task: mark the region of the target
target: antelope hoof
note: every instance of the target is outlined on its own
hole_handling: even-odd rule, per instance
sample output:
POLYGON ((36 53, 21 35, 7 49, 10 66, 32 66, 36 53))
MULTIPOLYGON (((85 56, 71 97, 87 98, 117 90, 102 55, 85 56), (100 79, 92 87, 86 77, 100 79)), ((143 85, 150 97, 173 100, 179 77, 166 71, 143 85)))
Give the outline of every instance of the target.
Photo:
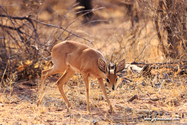
POLYGON ((70 107, 69 105, 67 108, 67 113, 71 112, 70 111, 70 109, 72 109, 71 105, 70 107))
POLYGON ((41 102, 39 99, 37 102, 37 106, 39 106, 41 102))
POLYGON ((90 107, 87 107, 87 111, 90 115, 91 109, 90 111, 90 107))
POLYGON ((115 113, 114 110, 108 110, 108 113, 111 114, 115 113))
POLYGON ((71 112, 70 111, 68 107, 67 109, 67 113, 71 112))
POLYGON ((87 113, 90 114, 91 114, 90 108, 89 111, 87 108, 87 113))
POLYGON ((109 108, 108 113, 112 114, 115 113, 112 107, 110 107, 110 110, 109 108))

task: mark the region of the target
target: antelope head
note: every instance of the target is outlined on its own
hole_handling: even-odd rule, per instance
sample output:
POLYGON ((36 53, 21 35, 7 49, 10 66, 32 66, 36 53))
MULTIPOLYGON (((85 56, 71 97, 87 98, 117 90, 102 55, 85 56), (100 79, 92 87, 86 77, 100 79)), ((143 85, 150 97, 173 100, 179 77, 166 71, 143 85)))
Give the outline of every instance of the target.
POLYGON ((115 64, 113 69, 112 70, 110 64, 107 66, 105 61, 103 59, 99 59, 99 63, 98 65, 100 70, 106 74, 106 80, 108 84, 112 89, 113 91, 115 88, 115 86, 118 78, 117 77, 117 73, 121 72, 125 67, 125 59, 124 59, 117 64, 117 65, 115 64))

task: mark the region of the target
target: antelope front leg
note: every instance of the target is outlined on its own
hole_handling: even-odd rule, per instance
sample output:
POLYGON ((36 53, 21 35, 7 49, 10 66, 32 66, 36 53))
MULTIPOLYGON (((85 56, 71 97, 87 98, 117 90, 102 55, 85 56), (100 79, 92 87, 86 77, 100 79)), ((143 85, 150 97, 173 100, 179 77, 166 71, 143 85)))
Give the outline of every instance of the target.
POLYGON ((103 92, 108 104, 109 104, 110 109, 110 113, 113 113, 114 112, 111 104, 107 95, 105 87, 103 83, 103 79, 102 78, 98 78, 99 83, 103 92))
POLYGON ((89 86, 88 77, 86 77, 88 76, 84 77, 85 87, 86 85, 87 98, 87 112, 88 110, 90 114, 89 100, 89 86))

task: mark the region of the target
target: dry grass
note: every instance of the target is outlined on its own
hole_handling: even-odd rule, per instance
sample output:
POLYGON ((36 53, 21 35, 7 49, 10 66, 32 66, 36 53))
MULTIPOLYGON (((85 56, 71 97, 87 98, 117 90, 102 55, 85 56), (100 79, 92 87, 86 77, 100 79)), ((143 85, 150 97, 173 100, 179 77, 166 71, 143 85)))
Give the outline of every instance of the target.
MULTIPOLYGON (((154 76, 151 77, 145 76, 138 77, 134 74, 127 74, 124 76, 118 80, 118 85, 115 91, 111 91, 110 88, 106 87, 109 98, 115 111, 115 114, 108 114, 108 106, 101 89, 98 84, 94 79, 90 79, 90 99, 91 115, 86 110, 86 97, 85 86, 82 80, 81 75, 77 74, 72 77, 64 86, 65 93, 72 106, 70 113, 66 113, 66 105, 59 92, 55 83, 59 76, 52 76, 47 79, 46 78, 45 95, 41 105, 37 107, 36 102, 38 95, 38 91, 40 83, 40 78, 27 81, 23 80, 18 82, 14 82, 14 73, 11 78, 6 81, 8 86, 0 89, 0 124, 61 124, 65 125, 74 124, 101 124, 116 124, 120 125, 127 124, 151 124, 153 123, 144 121, 143 117, 155 117, 154 113, 158 113, 157 117, 166 118, 180 118, 180 121, 154 122, 154 124, 187 124, 187 79, 186 75, 180 75, 170 69, 166 69, 162 68, 154 72, 161 73, 155 82, 154 76), (134 99, 131 103, 127 101, 135 95, 137 95, 138 99, 134 99), (165 73, 169 74, 170 81, 165 80, 164 75, 165 73), (130 78, 134 82, 125 82, 124 77, 130 78)), ((146 22, 147 25, 143 29, 133 45, 132 33, 135 31, 131 27, 131 21, 125 21, 124 9, 121 6, 118 10, 114 6, 110 7, 94 12, 98 15, 108 21, 107 23, 102 23, 92 26, 82 25, 81 20, 75 21, 68 29, 94 42, 93 45, 81 39, 74 36, 68 37, 71 39, 88 45, 102 52, 108 61, 114 63, 121 59, 125 58, 128 63, 133 62, 134 60, 145 46, 150 43, 140 57, 135 61, 140 62, 146 62, 150 63, 155 62, 162 62, 167 60, 158 47, 158 40, 157 36, 153 37, 156 33, 154 24, 150 21, 146 22)), ((71 4, 69 3, 64 4, 60 2, 52 7, 58 13, 50 14, 43 10, 38 14, 39 19, 50 23, 59 24, 60 20, 57 14, 63 15, 71 4), (64 8, 62 9, 61 4, 64 8)), ((45 36, 41 36, 41 41, 50 43, 58 38, 57 30, 50 28, 42 27, 37 33, 46 34, 45 36)), ((74 11, 72 9, 68 14, 62 25, 66 26, 75 19, 74 11)), ((10 15, 15 14, 19 15, 21 8, 20 8, 15 12, 7 6, 7 9, 10 15)), ((140 27, 144 25, 145 22, 139 22, 140 27)), ((62 37, 66 37, 68 33, 63 33, 62 37)), ((3 4, 9 4, 4 0, 3 4)), ((177 65, 173 64, 173 67, 177 65)), ((99 4, 103 5, 104 3, 99 4)))
MULTIPOLYGON (((18 84, 17 83, 17 87, 6 89, 0 96, 0 104, 1 110, 0 118, 1 116, 0 123, 3 124, 67 124, 90 124, 95 121, 99 124, 106 124, 110 123, 115 124, 123 123, 144 124, 151 124, 151 122, 143 122, 142 116, 147 117, 154 114, 150 113, 153 111, 160 113, 164 113, 160 116, 159 114, 157 117, 166 118, 175 118, 181 117, 180 123, 186 123, 187 114, 186 111, 187 107, 186 96, 186 77, 177 78, 171 78, 172 82, 166 83, 164 82, 162 88, 158 87, 152 87, 151 84, 152 80, 142 77, 134 79, 135 82, 125 83, 122 84, 122 79, 119 80, 117 89, 115 91, 111 91, 107 88, 108 95, 111 101, 115 111, 114 115, 107 112, 108 108, 107 102, 106 102, 101 89, 96 81, 90 80, 91 84, 90 89, 90 97, 91 115, 86 110, 86 95, 85 88, 84 84, 80 80, 79 76, 75 76, 77 80, 71 79, 64 86, 64 90, 71 104, 72 104, 72 108, 68 114, 66 111, 66 107, 65 103, 60 94, 54 82, 56 79, 50 77, 46 82, 45 96, 42 103, 38 108, 36 105, 37 91, 37 87, 30 88, 23 83, 37 83, 41 80, 28 81, 26 82, 24 81, 18 84), (131 102, 126 102, 135 95, 139 97, 131 102), (141 81, 145 81, 147 85, 143 86, 141 81), (151 112, 148 114, 142 113, 144 112, 151 112), (156 101, 154 99, 160 99, 156 101), (78 80, 80 82, 75 82, 78 80), (13 89, 12 93, 11 89, 13 89)), ((179 124, 179 122, 173 121, 173 123, 179 124)), ((164 122, 169 124, 172 122, 164 122)), ((162 78, 158 80, 163 81, 162 78)))

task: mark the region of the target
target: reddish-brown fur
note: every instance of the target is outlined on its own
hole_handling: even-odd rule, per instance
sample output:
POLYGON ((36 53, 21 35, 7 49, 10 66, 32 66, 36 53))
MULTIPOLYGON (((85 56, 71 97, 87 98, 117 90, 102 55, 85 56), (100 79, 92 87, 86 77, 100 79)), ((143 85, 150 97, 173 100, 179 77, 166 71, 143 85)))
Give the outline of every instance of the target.
POLYGON ((107 78, 110 84, 109 85, 113 87, 116 83, 116 79, 117 77, 116 73, 120 71, 125 68, 125 60, 123 60, 118 64, 116 68, 116 72, 110 72, 109 74, 109 70, 104 57, 103 56, 100 52, 83 44, 71 41, 64 41, 54 46, 52 50, 52 60, 53 64, 54 64, 52 68, 45 70, 42 71, 41 82, 41 90, 40 97, 37 103, 38 104, 40 104, 43 98, 44 88, 44 82, 46 77, 53 74, 59 73, 63 73, 63 75, 58 79, 57 84, 59 90, 68 106, 68 111, 70 107, 71 107, 69 102, 63 91, 63 84, 70 78, 71 78, 74 73, 77 72, 81 73, 86 86, 87 98, 87 109, 90 113, 89 100, 89 86, 88 77, 92 77, 97 78, 103 92, 105 96, 110 107, 110 111, 112 112, 113 110, 110 102, 107 95, 103 81, 104 78, 107 78))

